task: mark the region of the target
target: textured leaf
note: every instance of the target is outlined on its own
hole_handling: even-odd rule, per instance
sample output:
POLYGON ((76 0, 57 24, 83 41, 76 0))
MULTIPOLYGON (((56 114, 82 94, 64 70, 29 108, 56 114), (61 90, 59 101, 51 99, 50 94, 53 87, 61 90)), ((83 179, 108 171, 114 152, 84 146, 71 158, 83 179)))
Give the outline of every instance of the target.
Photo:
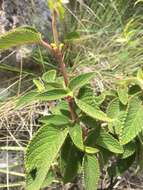
POLYGON ((92 106, 96 107, 102 104, 102 103, 105 99, 106 95, 105 93, 100 94, 102 95, 97 96, 95 93, 93 88, 88 85, 89 86, 83 86, 79 91, 78 95, 78 99, 79 99, 92 106))
POLYGON ((37 32, 34 28, 28 27, 21 27, 14 29, 0 36, 0 50, 4 49, 8 49, 13 47, 16 46, 27 44, 40 43, 42 39, 41 38, 41 34, 37 32))
POLYGON ((95 72, 91 72, 89 73, 85 73, 78 76, 72 79, 69 84, 69 88, 72 90, 77 90, 75 89, 80 88, 86 84, 90 82, 89 81, 95 77, 95 72))
POLYGON ((126 105, 128 101, 128 88, 129 87, 125 86, 121 85, 123 86, 118 87, 117 92, 119 97, 119 101, 120 100, 122 104, 126 105))
POLYGON ((56 81, 52 81, 50 82, 46 82, 45 86, 47 90, 58 89, 63 88, 64 85, 56 81))
POLYGON ((109 160, 111 160, 113 155, 114 157, 115 155, 115 154, 106 149, 105 149, 101 147, 100 148, 100 155, 99 153, 100 159, 99 160, 101 164, 101 166, 102 168, 109 163, 109 160))
POLYGON ((45 188, 49 186, 53 181, 54 179, 55 181, 55 177, 52 171, 49 171, 41 187, 41 188, 45 188))
POLYGON ((32 91, 28 92, 28 93, 21 97, 20 98, 17 103, 16 106, 18 108, 19 108, 34 101, 36 100, 36 96, 40 95, 38 94, 40 93, 35 90, 32 91))
POLYGON ((111 133, 121 134, 122 130, 124 126, 125 119, 127 114, 127 110, 126 106, 122 105, 119 100, 120 99, 116 98, 112 100, 109 104, 107 108, 107 116, 115 120, 111 123, 109 123, 108 127, 111 133))
POLYGON ((125 159, 129 157, 135 153, 136 149, 137 148, 135 143, 133 142, 131 142, 125 145, 124 146, 124 152, 122 156, 120 157, 123 159, 125 159))
POLYGON ((97 109, 87 104, 80 100, 76 99, 75 99, 77 106, 85 113, 89 116, 95 119, 101 120, 104 121, 110 122, 113 120, 109 118, 109 116, 108 118, 106 114, 99 109, 97 109))
POLYGON ((143 109, 142 102, 137 98, 132 98, 129 102, 128 112, 127 115, 124 126, 122 133, 120 137, 121 144, 126 144, 132 140, 142 131, 143 127, 143 109))
POLYGON ((80 88, 78 95, 78 99, 79 99, 90 105, 95 106, 97 106, 96 102, 94 100, 95 94, 92 87, 88 85, 89 86, 84 86, 80 88))
POLYGON ((80 118, 80 122, 81 120, 86 126, 86 127, 90 128, 94 128, 94 130, 97 126, 97 121, 94 119, 88 116, 83 116, 80 118))
POLYGON ((84 177, 85 189, 88 190, 97 190, 98 186, 98 183, 100 175, 100 170, 98 161, 95 155, 85 155, 83 165, 84 173, 84 177))
POLYGON ((109 104, 107 108, 107 115, 108 113, 109 117, 114 118, 118 118, 122 110, 124 111, 124 108, 127 108, 120 103, 118 98, 116 98, 112 100, 109 104))
POLYGON ((29 92, 25 95, 21 97, 17 103, 16 107, 20 108, 20 107, 30 103, 34 101, 50 101, 64 98, 64 97, 68 96, 69 92, 63 89, 55 89, 51 90, 43 92, 39 93, 41 92, 38 92, 35 90, 29 92))
POLYGON ((64 183, 72 182, 75 178, 76 176, 77 178, 77 174, 81 166, 82 153, 79 151, 71 141, 70 138, 67 138, 62 148, 61 153, 60 161, 61 167, 60 166, 61 170, 61 174, 63 175, 63 179, 64 183))
POLYGON ((39 92, 41 92, 45 90, 45 88, 42 82, 36 79, 33 79, 33 81, 37 88, 39 92))
POLYGON ((59 115, 66 115, 67 117, 67 113, 69 113, 68 109, 69 111, 68 103, 66 101, 62 100, 60 101, 59 101, 57 105, 54 107, 50 108, 50 112, 51 110, 52 114, 59 115))
POLYGON ((108 167, 108 172, 111 177, 120 176, 127 170, 129 169, 129 168, 133 163, 135 159, 135 155, 133 155, 125 159, 120 159, 113 165, 109 168, 108 167))
POLYGON ((36 100, 45 101, 49 101, 56 100, 64 98, 69 95, 69 92, 67 90, 61 89, 55 89, 41 93, 36 97, 38 99, 36 100))
MULTIPOLYGON (((112 135, 105 131, 105 129, 99 128, 99 127, 93 131, 90 132, 85 142, 85 143, 87 146, 91 146, 97 148, 97 146, 104 147, 102 148, 106 149, 111 152, 116 153, 122 154, 124 152, 123 148, 120 144, 117 139, 115 139, 112 135)), ((98 147, 98 149, 102 150, 103 149, 98 147)))
POLYGON ((58 126, 66 125, 70 123, 69 119, 65 116, 63 115, 50 115, 48 116, 43 117, 40 119, 40 123, 41 122, 48 125, 48 124, 58 126))
POLYGON ((116 139, 111 135, 103 129, 100 129, 99 133, 96 134, 99 134, 95 137, 96 143, 97 145, 101 146, 106 149, 114 153, 118 153, 119 154, 123 153, 123 151, 124 151, 122 146, 120 144, 117 139, 116 139))
POLYGON ((82 134, 82 130, 80 125, 79 124, 75 124, 75 125, 69 127, 69 134, 72 140, 76 147, 83 151, 84 151, 84 147, 82 134))
POLYGON ((55 81, 56 75, 56 70, 51 70, 43 74, 42 79, 46 82, 51 82, 55 81))
POLYGON ((98 152, 100 151, 98 149, 93 147, 85 146, 83 142, 83 138, 82 129, 80 125, 79 124, 75 124, 74 126, 69 127, 69 134, 75 146, 81 150, 82 151, 89 154, 94 154, 98 152))
POLYGON ((58 153, 66 138, 68 133, 67 129, 55 128, 57 127, 49 126, 43 126, 37 133, 33 138, 28 146, 26 153, 26 160, 25 165, 27 174, 26 187, 27 190, 39 190, 43 183, 49 170, 51 165, 56 158, 58 153))

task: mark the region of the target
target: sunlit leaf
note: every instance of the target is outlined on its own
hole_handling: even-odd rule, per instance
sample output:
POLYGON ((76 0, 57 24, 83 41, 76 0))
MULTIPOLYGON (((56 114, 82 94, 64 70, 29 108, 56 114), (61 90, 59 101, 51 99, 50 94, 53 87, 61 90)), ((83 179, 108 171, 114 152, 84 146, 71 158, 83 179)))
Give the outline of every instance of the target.
POLYGON ((42 75, 42 79, 46 82, 54 82, 56 77, 56 70, 52 70, 48 71, 42 75))
POLYGON ((17 46, 27 44, 33 44, 40 43, 42 40, 41 34, 34 29, 34 28, 26 26, 27 27, 20 27, 12 30, 0 36, 0 50, 7 49, 17 46))
POLYGON ((100 174, 100 170, 98 161, 95 155, 85 155, 83 164, 84 176, 85 189, 88 190, 97 190, 100 174))
POLYGON ((136 97, 134 98, 132 98, 129 103, 128 111, 126 119, 124 124, 124 128, 123 128, 121 136, 120 135, 120 140, 123 145, 126 144, 135 138, 143 129, 143 106, 141 101, 136 97))
POLYGON ((80 150, 84 151, 84 148, 83 139, 81 126, 79 124, 75 124, 75 125, 69 127, 69 133, 72 140, 76 147, 77 146, 80 150))
POLYGON ((67 129, 64 129, 56 127, 46 125, 41 128, 36 134, 30 142, 27 149, 26 153, 26 157, 25 164, 27 176, 26 183, 26 189, 29 190, 39 190, 44 182, 51 165, 56 158, 57 155, 66 138, 68 133, 67 129))
POLYGON ((81 74, 72 79, 69 84, 69 88, 74 91, 75 90, 78 88, 80 88, 86 84, 90 82, 90 80, 94 78, 95 76, 95 72, 89 72, 91 73, 87 73, 81 74))
POLYGON ((106 114, 99 109, 97 109, 87 104, 80 100, 76 99, 75 99, 77 106, 85 113, 89 116, 95 119, 97 119, 103 121, 111 122, 113 120, 109 118, 109 116, 108 118, 106 114))

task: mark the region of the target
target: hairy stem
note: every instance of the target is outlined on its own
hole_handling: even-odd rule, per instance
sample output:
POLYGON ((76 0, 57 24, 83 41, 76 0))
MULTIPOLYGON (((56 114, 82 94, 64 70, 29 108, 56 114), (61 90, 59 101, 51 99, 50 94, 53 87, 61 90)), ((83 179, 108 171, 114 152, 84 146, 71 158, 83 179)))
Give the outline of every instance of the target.
POLYGON ((51 46, 48 42, 42 40, 40 44, 44 47, 48 49, 52 54, 53 50, 51 46))
MULTIPOLYGON (((57 13, 55 9, 53 12, 52 21, 52 25, 53 35, 54 41, 57 47, 56 48, 52 48, 50 44, 44 41, 43 40, 41 44, 45 47, 49 49, 56 59, 59 64, 60 68, 60 70, 64 79, 65 86, 67 87, 69 82, 68 77, 68 76, 65 65, 64 61, 64 57, 62 52, 59 47, 59 40, 57 26, 57 18, 58 14, 57 13)), ((66 99, 68 103, 72 121, 75 121, 77 117, 77 116, 74 110, 74 101, 71 97, 67 97, 66 99)))
MULTIPOLYGON (((68 85, 69 80, 68 82, 68 76, 65 65, 64 60, 64 58, 62 53, 58 48, 55 52, 55 56, 60 66, 60 69, 63 76, 65 85, 67 87, 68 85)), ((77 117, 75 112, 74 109, 74 102, 72 98, 70 97, 66 99, 68 103, 71 116, 71 118, 74 122, 75 121, 77 117)))
POLYGON ((55 54, 55 56, 59 64, 61 73, 62 73, 64 80, 65 86, 68 86, 68 81, 69 83, 68 78, 68 77, 67 73, 64 61, 64 58, 62 52, 58 49, 57 49, 54 54, 55 54))
POLYGON ((59 39, 57 27, 57 12, 58 11, 54 10, 52 16, 52 26, 53 34, 54 42, 57 46, 58 48, 59 46, 59 39))

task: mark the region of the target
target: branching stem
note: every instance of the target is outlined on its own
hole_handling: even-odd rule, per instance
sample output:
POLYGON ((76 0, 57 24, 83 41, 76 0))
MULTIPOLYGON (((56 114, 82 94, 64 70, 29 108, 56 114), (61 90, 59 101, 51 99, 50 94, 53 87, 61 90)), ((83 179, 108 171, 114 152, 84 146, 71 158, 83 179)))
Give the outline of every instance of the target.
MULTIPOLYGON (((49 50, 53 54, 57 61, 60 67, 60 70, 62 75, 64 79, 65 86, 67 87, 69 82, 68 77, 68 76, 65 65, 64 61, 64 57, 62 52, 60 48, 59 47, 59 42, 60 44, 59 40, 57 26, 57 18, 58 14, 57 14, 56 10, 53 11, 52 20, 52 25, 53 35, 54 41, 57 47, 56 48, 52 48, 52 47, 48 42, 42 41, 42 43, 41 44, 49 50)), ((77 117, 77 116, 74 109, 74 100, 70 97, 66 98, 67 101, 69 106, 69 110, 71 115, 71 118, 73 122, 76 121, 77 117)))
POLYGON ((57 46, 58 48, 59 46, 59 37, 57 27, 57 18, 58 14, 56 10, 53 10, 52 17, 52 23, 53 37, 54 41, 57 46))

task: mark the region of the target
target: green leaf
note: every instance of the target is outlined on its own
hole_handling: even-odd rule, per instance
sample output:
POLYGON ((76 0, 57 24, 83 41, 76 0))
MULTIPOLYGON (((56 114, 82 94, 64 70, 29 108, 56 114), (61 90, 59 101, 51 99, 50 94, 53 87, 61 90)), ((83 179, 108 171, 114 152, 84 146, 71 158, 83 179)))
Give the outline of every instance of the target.
POLYGON ((69 130, 56 127, 50 126, 47 125, 42 127, 33 138, 28 146, 26 153, 26 159, 25 164, 27 176, 26 183, 26 189, 29 190, 39 190, 41 187, 44 181, 49 170, 51 165, 56 158, 60 149, 64 142, 67 136, 69 130))
POLYGON ((80 75, 76 77, 71 80, 68 87, 72 90, 74 91, 75 90, 78 88, 80 88, 86 84, 90 82, 89 81, 95 77, 95 72, 91 72, 89 73, 85 73, 80 75))
POLYGON ((119 116, 120 114, 121 111, 120 111, 122 107, 122 106, 118 98, 117 98, 113 99, 113 100, 109 102, 109 104, 107 108, 107 115, 112 118, 118 118, 118 114, 119 116))
POLYGON ((83 151, 84 151, 84 147, 82 134, 82 130, 80 125, 79 124, 75 124, 75 125, 69 127, 69 134, 72 140, 76 147, 83 151))
POLYGON ((16 105, 16 108, 19 108, 34 101, 36 100, 36 96, 40 95, 38 94, 40 93, 35 90, 34 90, 32 91, 31 91, 24 95, 25 96, 20 97, 16 105))
POLYGON ((116 139, 104 129, 98 127, 98 128, 93 131, 90 132, 85 142, 85 143, 87 146, 91 146, 100 149, 98 150, 103 150, 100 147, 104 147, 102 148, 106 149, 111 152, 116 153, 122 154, 124 151, 122 145, 120 145, 120 144, 117 139, 116 139), (99 147, 97 147, 98 145, 99 147))
POLYGON ((110 159, 111 160, 113 155, 114 157, 115 155, 115 154, 106 149, 105 149, 101 147, 100 146, 100 151, 99 156, 100 156, 99 160, 101 164, 102 169, 105 165, 108 165, 110 159))
POLYGON ((133 163, 135 159, 135 155, 133 155, 125 159, 120 159, 114 164, 109 168, 108 169, 109 176, 113 177, 117 176, 121 176, 125 171, 129 169, 129 168, 133 163))
POLYGON ((125 159, 129 157, 135 153, 136 149, 137 148, 135 143, 133 142, 131 142, 125 145, 124 146, 124 152, 121 157, 123 159, 125 159))
POLYGON ((126 105, 128 102, 128 87, 123 85, 121 86, 119 86, 117 90, 118 96, 119 96, 119 100, 120 100, 122 104, 126 105))
POLYGON ((131 96, 135 96, 135 95, 140 93, 141 91, 141 89, 139 85, 136 84, 132 85, 129 89, 129 95, 131 96))
POLYGON ((84 145, 83 140, 82 128, 81 127, 79 124, 75 124, 74 126, 70 126, 69 129, 69 134, 75 146, 81 150, 82 151, 89 154, 94 154, 100 151, 96 148, 87 146, 84 145))
POLYGON ((16 107, 19 108, 34 101, 50 101, 64 98, 69 95, 69 92, 67 90, 61 89, 54 89, 52 90, 46 91, 41 93, 36 91, 36 90, 31 91, 29 92, 25 95, 21 97, 17 103, 16 107))
POLYGON ((64 98, 69 95, 70 95, 69 91, 62 89, 55 89, 41 93, 36 97, 38 99, 36 100, 45 101, 51 101, 60 99, 64 98))
POLYGON ((92 87, 88 85, 84 85, 86 86, 81 87, 78 94, 78 99, 79 99, 90 105, 93 105, 94 107, 95 103, 94 98, 95 97, 95 93, 92 87))
POLYGON ((57 89, 60 88, 58 89, 63 88, 63 84, 56 82, 46 82, 45 87, 47 90, 57 89))
POLYGON ((46 124, 49 125, 47 124, 58 126, 66 125, 70 123, 69 119, 65 116, 63 115, 50 115, 48 116, 42 117, 40 120, 40 122, 44 123, 42 124, 46 124))
POLYGON ((115 133, 119 135, 119 133, 120 135, 124 126, 125 119, 127 114, 127 110, 126 106, 125 106, 120 102, 118 98, 116 98, 112 100, 109 104, 107 108, 107 116, 115 120, 111 123, 109 123, 108 127, 110 131, 110 132, 114 134, 115 133))
POLYGON ((94 119, 88 116, 84 116, 84 114, 81 118, 80 116, 80 121, 82 121, 86 126, 86 127, 90 128, 94 128, 94 130, 97 126, 97 121, 94 119))
POLYGON ((80 100, 76 99, 75 99, 77 106, 85 113, 89 116, 95 119, 97 119, 103 121, 112 122, 112 119, 108 117, 107 116, 107 115, 99 109, 97 109, 91 106, 80 100))
MULTIPOLYGON (((66 115, 66 117, 68 112, 69 114, 69 110, 68 103, 66 101, 62 100, 61 101, 60 100, 56 106, 49 109, 52 113, 52 114, 59 115, 66 115)), ((70 114, 69 115, 70 117, 70 114)))
POLYGON ((62 148, 61 153, 60 161, 61 175, 62 173, 64 183, 73 182, 73 181, 77 175, 78 172, 81 166, 82 154, 75 146, 71 141, 70 138, 67 138, 62 148))
POLYGON ((100 151, 96 148, 85 146, 85 153, 90 154, 94 154, 100 151))
POLYGON ((57 11, 60 18, 61 19, 63 19, 64 15, 65 12, 64 7, 61 0, 53 0, 55 1, 51 0, 48 0, 48 6, 51 12, 53 12, 55 9, 57 11))
POLYGON ((120 137, 121 144, 126 144, 132 140, 142 131, 143 127, 143 106, 141 101, 136 97, 134 98, 132 98, 129 102, 128 112, 127 115, 124 126, 122 133, 120 137))
POLYGON ((49 186, 55 179, 55 177, 52 171, 49 171, 41 187, 41 188, 45 188, 49 186))
POLYGON ((99 133, 98 130, 95 138, 96 144, 114 153, 122 154, 124 150, 123 149, 123 148, 120 144, 117 139, 116 139, 111 135, 103 129, 101 129, 103 128, 99 129, 99 133))
POLYGON ((141 69, 139 69, 137 73, 137 79, 143 81, 143 70, 141 69))
POLYGON ((51 70, 47 72, 42 75, 42 79, 46 82, 54 82, 56 77, 56 70, 51 70))
POLYGON ((41 92, 45 90, 45 88, 41 81, 37 80, 38 79, 33 79, 33 81, 37 88, 39 92, 41 92))
POLYGON ((41 34, 37 32, 34 28, 30 27, 21 27, 14 29, 0 36, 0 50, 7 49, 17 46, 27 44, 31 44, 40 43, 42 40, 41 34))
POLYGON ((98 161, 95 155, 85 155, 83 165, 84 173, 84 177, 85 189, 88 190, 97 190, 98 186, 99 179, 100 175, 100 169, 98 161))
POLYGON ((96 107, 102 104, 105 99, 106 95, 107 94, 103 93, 98 96, 96 95, 93 88, 88 85, 89 86, 85 85, 87 86, 82 86, 84 87, 80 88, 78 95, 78 99, 79 99, 92 106, 95 106, 96 107))

